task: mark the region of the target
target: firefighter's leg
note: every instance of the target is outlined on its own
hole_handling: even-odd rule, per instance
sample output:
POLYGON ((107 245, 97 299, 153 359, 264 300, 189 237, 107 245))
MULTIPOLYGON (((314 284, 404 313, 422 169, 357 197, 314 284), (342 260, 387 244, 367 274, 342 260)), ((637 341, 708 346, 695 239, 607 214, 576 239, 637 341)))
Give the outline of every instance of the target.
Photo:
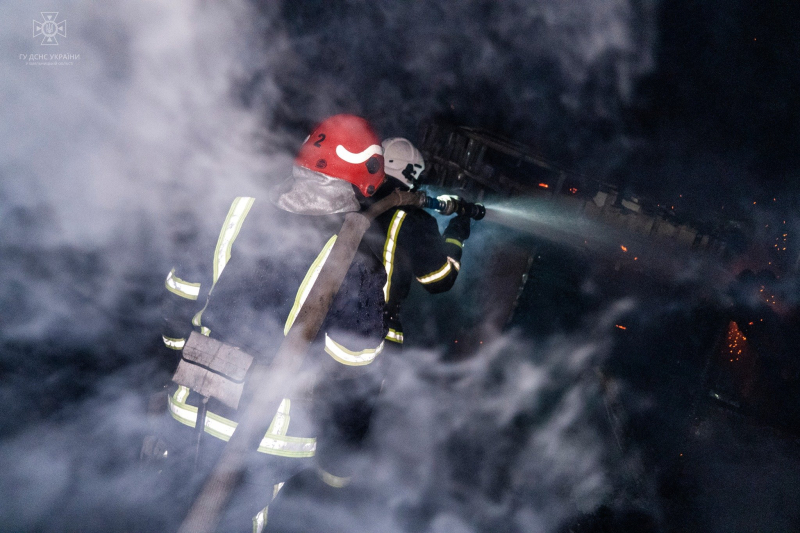
POLYGON ((359 458, 369 425, 369 420, 380 389, 379 376, 362 374, 359 378, 334 380, 319 385, 315 390, 314 415, 317 420, 317 454, 314 468, 307 469, 287 481, 269 508, 265 532, 273 533, 302 532, 351 532, 359 528, 348 517, 349 511, 363 504, 366 497, 354 480, 355 465, 359 458), (336 522, 344 516, 343 522, 336 522))
MULTIPOLYGON (((272 499, 284 482, 303 470, 314 465, 314 451, 300 455, 295 451, 284 449, 278 449, 270 453, 258 453, 251 456, 244 479, 234 493, 222 521, 219 531, 236 532, 259 533, 269 519, 272 499)), ((309 413, 310 407, 308 400, 294 399, 291 403, 289 428, 293 437, 308 438, 313 436, 315 430, 309 413)))
POLYGON ((274 457, 265 457, 260 453, 258 459, 260 464, 256 467, 249 468, 245 478, 235 490, 218 527, 218 531, 223 531, 227 533, 260 533, 271 515, 273 498, 285 481, 298 472, 312 464, 313 459, 305 459, 274 457))

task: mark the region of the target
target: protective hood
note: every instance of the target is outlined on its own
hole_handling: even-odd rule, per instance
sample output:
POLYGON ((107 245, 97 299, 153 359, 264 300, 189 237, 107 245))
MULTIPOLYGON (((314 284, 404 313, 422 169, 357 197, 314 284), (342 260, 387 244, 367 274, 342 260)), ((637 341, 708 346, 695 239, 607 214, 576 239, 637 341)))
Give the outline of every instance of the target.
POLYGON ((271 202, 279 208, 292 213, 310 215, 323 215, 359 211, 360 205, 353 187, 349 182, 338 179, 295 165, 292 170, 292 175, 274 189, 270 195, 271 202))

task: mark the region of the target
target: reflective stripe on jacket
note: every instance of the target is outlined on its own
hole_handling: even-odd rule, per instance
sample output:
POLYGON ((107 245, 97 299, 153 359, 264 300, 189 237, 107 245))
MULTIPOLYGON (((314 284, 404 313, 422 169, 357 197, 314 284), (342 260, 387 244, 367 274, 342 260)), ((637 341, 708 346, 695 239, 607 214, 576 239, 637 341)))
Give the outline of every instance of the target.
MULTIPOLYGON (((316 438, 293 437, 286 435, 289 429, 291 404, 290 399, 284 399, 280 405, 267 432, 261 442, 258 451, 262 453, 279 456, 297 458, 314 456, 316 449, 316 438)), ((188 387, 180 386, 175 392, 168 396, 169 411, 173 418, 179 422, 192 428, 196 427, 198 407, 185 403, 191 391, 188 387)), ((204 431, 209 434, 224 441, 229 441, 238 423, 207 410, 204 427, 204 431)))
MULTIPOLYGON (((237 198, 232 205, 221 231, 213 257, 212 275, 198 285, 197 296, 193 301, 170 290, 171 294, 202 308, 193 315, 192 323, 204 333, 242 349, 265 362, 273 355, 284 335, 289 331, 328 257, 336 239, 334 232, 341 227, 341 217, 306 217, 279 211, 267 202, 257 203, 251 198, 237 198)), ((370 365, 382 351, 386 329, 383 321, 385 273, 380 262, 364 245, 357 254, 320 330, 315 358, 328 357, 330 362, 344 369, 370 365)), ((288 457, 311 457, 315 451, 315 439, 274 433, 271 429, 261 442, 260 452, 288 457)), ((221 407, 210 400, 204 428, 205 432, 227 441, 236 427, 236 413, 223 410, 225 417, 214 411, 221 407)), ((196 424, 198 409, 187 401, 194 393, 185 387, 180 387, 169 398, 170 413, 178 421, 193 428, 196 424)), ((164 343, 171 349, 181 350, 189 332, 182 335, 163 334, 164 343)), ((273 422, 285 417, 284 430, 288 429, 290 399, 286 399, 273 422)), ((172 284, 186 294, 188 285, 177 282, 175 269, 169 273, 172 284)), ((183 316, 191 331, 188 315, 184 312, 183 316)))

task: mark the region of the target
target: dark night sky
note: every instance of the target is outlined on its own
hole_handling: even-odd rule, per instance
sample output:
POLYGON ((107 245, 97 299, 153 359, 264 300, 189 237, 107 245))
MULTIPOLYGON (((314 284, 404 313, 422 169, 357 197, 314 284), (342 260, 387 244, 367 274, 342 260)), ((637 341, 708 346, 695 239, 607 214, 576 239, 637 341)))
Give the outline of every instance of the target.
POLYGON ((623 41, 600 48, 590 61, 579 36, 607 31, 606 22, 584 17, 575 22, 553 19, 527 9, 525 2, 484 2, 454 3, 416 2, 412 9, 387 2, 308 2, 283 4, 280 26, 293 40, 277 79, 284 92, 284 114, 275 116, 279 122, 304 125, 332 109, 357 111, 369 116, 386 135, 414 135, 419 121, 435 117, 485 128, 532 145, 547 156, 584 173, 619 183, 629 191, 667 202, 684 193, 683 206, 697 212, 795 192, 800 162, 797 94, 800 83, 800 38, 797 31, 800 6, 794 2, 756 2, 744 1, 631 3, 625 15, 632 24, 623 41), (306 104, 321 98, 330 102, 324 108, 306 104))
POLYGON ((687 187, 711 194, 729 189, 735 194, 759 200, 784 192, 795 192, 800 161, 797 148, 800 137, 797 94, 800 87, 800 41, 797 34, 800 6, 795 2, 683 2, 665 2, 660 13, 660 36, 657 47, 657 70, 641 82, 639 107, 634 110, 631 125, 654 144, 652 151, 655 163, 667 162, 678 153, 696 177, 696 184, 686 183, 687 187), (696 175, 691 170, 691 164, 697 167, 696 175))

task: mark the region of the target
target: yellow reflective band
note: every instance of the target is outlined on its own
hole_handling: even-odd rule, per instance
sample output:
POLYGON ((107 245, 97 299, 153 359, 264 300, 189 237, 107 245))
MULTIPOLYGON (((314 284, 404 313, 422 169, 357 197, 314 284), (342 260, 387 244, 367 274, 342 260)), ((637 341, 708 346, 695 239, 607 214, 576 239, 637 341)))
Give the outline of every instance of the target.
POLYGON ((393 342, 399 343, 403 344, 403 333, 390 328, 385 338, 393 342))
POLYGON ((182 350, 185 344, 186 340, 183 338, 170 338, 162 335, 162 339, 165 345, 169 348, 173 350, 182 350))
POLYGON ((200 327, 200 331, 202 335, 209 336, 210 334, 210 329, 201 325, 201 317, 208 304, 207 300, 206 303, 202 309, 197 313, 196 313, 192 319, 192 325, 200 327))
POLYGON ((267 522, 268 506, 257 513, 253 518, 253 526, 252 533, 261 533, 263 530, 267 522))
MULTIPOLYGON (((306 438, 286 436, 285 432, 288 427, 288 412, 290 408, 290 403, 289 399, 284 399, 273 419, 270 430, 280 427, 284 434, 274 434, 268 431, 259 446, 258 451, 267 454, 293 458, 310 457, 315 456, 316 444, 316 438, 306 438), (285 416, 286 424, 276 423, 276 419, 281 415, 285 416)), ((195 427, 197 420, 197 407, 186 404, 185 402, 190 390, 182 385, 173 395, 168 396, 170 413, 175 420, 190 427, 195 427)), ((204 427, 204 431, 217 438, 228 441, 235 431, 237 423, 211 412, 207 412, 204 427)))
POLYGON ((328 485, 334 488, 342 488, 346 486, 350 483, 351 477, 342 477, 336 476, 318 467, 318 472, 323 482, 328 485))
POLYGON ((175 276, 175 267, 169 273, 165 281, 165 287, 171 292, 183 298, 191 300, 197 300, 200 291, 201 283, 191 283, 183 280, 175 276))
POLYGON ((285 436, 288 430, 290 419, 291 400, 287 399, 284 399, 272 421, 268 429, 267 434, 285 436))
POLYGON ((247 197, 238 197, 234 199, 220 233, 214 255, 213 272, 213 281, 212 285, 216 283, 227 263, 230 259, 232 246, 251 207, 255 198, 247 197))
MULTIPOLYGON (((269 504, 253 517, 253 533, 261 533, 266 525, 268 518, 268 514, 269 504)), ((273 486, 272 501, 276 497, 278 493, 284 485, 284 481, 273 486)))
POLYGON ((329 337, 326 332, 325 343, 325 351, 340 363, 350 366, 360 366, 369 364, 382 352, 384 345, 383 340, 378 347, 373 349, 367 349, 357 352, 349 350, 329 337))
POLYGON ((328 257, 335 242, 337 236, 333 235, 328 241, 307 272, 299 288, 292 308, 286 321, 284 329, 284 336, 288 333, 319 274, 328 257))
POLYGON ((443 279, 449 275, 452 269, 451 264, 455 261, 451 258, 449 256, 446 263, 439 269, 427 275, 417 278, 418 281, 423 284, 428 284, 433 283, 439 281, 443 279))
MULTIPOLYGON (((201 327, 201 331, 208 328, 202 327, 201 322, 201 317, 208 305, 208 298, 205 304, 202 309, 195 314, 192 319, 192 323, 194 326, 201 327)), ((204 335, 208 335, 207 333, 203 333, 204 335)), ((213 284, 212 287, 213 289, 213 284)))
POLYGON ((188 398, 190 391, 189 387, 183 386, 179 386, 174 395, 174 398, 178 401, 182 403, 188 398))
POLYGON ((389 299, 395 254, 399 232, 404 219, 407 213, 402 210, 397 210, 391 220, 388 231, 383 252, 383 261, 387 276, 387 280, 384 289, 384 293, 385 301, 389 302, 389 299))
MULTIPOLYGON (((213 277, 211 289, 212 291, 222 272, 230 259, 232 247, 244 221, 255 199, 250 197, 236 197, 233 202, 220 232, 214 254, 213 265, 213 277)), ((192 324, 201 328, 201 333, 208 336, 211 330, 201 327, 201 317, 208 305, 208 299, 205 305, 192 319, 192 324)))
POLYGON ((456 239, 452 238, 446 238, 445 241, 446 243, 450 243, 458 246, 461 248, 463 248, 464 244, 460 241, 456 239))

